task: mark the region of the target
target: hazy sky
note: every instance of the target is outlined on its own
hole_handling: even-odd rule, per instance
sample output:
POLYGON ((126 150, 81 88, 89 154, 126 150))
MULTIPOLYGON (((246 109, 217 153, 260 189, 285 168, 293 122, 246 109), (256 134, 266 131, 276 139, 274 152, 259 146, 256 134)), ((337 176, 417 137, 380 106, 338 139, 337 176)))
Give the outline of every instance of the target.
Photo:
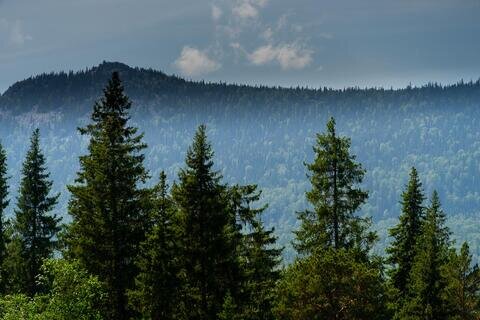
POLYGON ((480 0, 199 0, 0 0, 0 93, 16 81, 37 73, 64 70, 77 70, 97 65, 104 60, 124 62, 132 66, 150 67, 189 78, 242 83, 293 86, 331 86, 339 88, 351 85, 396 87, 433 81, 447 83, 480 78, 480 0))

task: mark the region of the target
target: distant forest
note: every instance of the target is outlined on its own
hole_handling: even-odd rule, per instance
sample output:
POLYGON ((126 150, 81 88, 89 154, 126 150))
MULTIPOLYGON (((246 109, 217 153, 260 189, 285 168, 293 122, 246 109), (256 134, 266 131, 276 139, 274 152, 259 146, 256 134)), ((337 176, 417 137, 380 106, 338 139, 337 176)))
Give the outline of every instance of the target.
MULTIPOLYGON (((187 81, 158 71, 132 68, 120 63, 106 63, 80 72, 44 74, 15 83, 0 98, 0 137, 8 155, 8 167, 11 185, 18 185, 22 163, 30 133, 37 127, 42 131, 41 141, 53 182, 53 192, 60 192, 59 202, 54 211, 66 221, 72 218, 66 214, 69 194, 65 187, 75 179, 75 173, 79 168, 76 158, 87 151, 88 139, 76 134, 76 128, 88 123, 92 105, 101 95, 105 84, 113 71, 118 71, 134 106, 131 111, 132 123, 145 133, 144 140, 147 144, 145 164, 154 178, 164 169, 169 180, 174 181, 184 162, 185 153, 198 126, 205 123, 215 152, 215 166, 229 183, 257 184, 263 192, 260 202, 269 205, 262 218, 266 226, 273 227, 281 245, 286 247, 283 254, 287 261, 293 261, 295 251, 291 245, 293 231, 300 227, 295 213, 310 208, 303 193, 309 189, 305 164, 312 161, 316 133, 321 132, 330 117, 336 118, 338 133, 352 138, 352 152, 367 170, 362 186, 369 191, 369 199, 360 209, 360 215, 371 216, 380 238, 374 249, 383 254, 388 242, 387 229, 395 224, 401 211, 400 196, 409 176, 410 168, 416 167, 427 195, 437 189, 458 247, 465 239, 469 241, 475 262, 480 255, 479 211, 480 199, 478 184, 480 177, 480 133, 479 129, 480 81, 443 86, 436 84, 402 89, 362 88, 333 89, 275 88, 187 81)), ((13 216, 14 205, 10 204, 6 211, 6 216, 13 216)), ((13 199, 17 196, 17 187, 10 190, 13 199)))
POLYGON ((361 209, 369 204, 369 190, 363 185, 368 172, 353 151, 353 140, 338 132, 336 119, 331 116, 313 138, 311 160, 302 163, 307 173, 304 197, 307 207, 292 214, 298 226, 291 231, 292 247, 296 254, 290 261, 282 257, 283 248, 274 229, 264 222, 268 207, 257 184, 224 177, 206 125, 196 127, 175 178, 169 179, 162 167, 157 167, 158 175, 152 175, 145 165, 151 155, 142 130, 130 117, 132 104, 124 89, 118 72, 113 72, 100 98, 94 103, 89 116, 77 133, 87 145, 84 152, 76 158, 78 166, 68 186, 68 220, 57 214, 60 195, 52 189, 51 161, 45 156, 41 129, 33 129, 23 157, 17 185, 13 183, 8 168, 9 151, 0 145, 0 319, 51 320, 83 319, 110 320, 144 319, 167 320, 306 320, 325 319, 474 320, 480 318, 480 269, 474 261, 468 241, 456 244, 448 227, 441 194, 435 190, 427 194, 416 166, 409 167, 407 181, 399 187, 399 214, 387 230, 389 242, 382 256, 374 251, 379 237, 372 224, 372 217, 361 209), (14 207, 13 215, 7 217, 8 207, 14 207), (17 196, 12 198, 12 188, 18 188, 17 196))

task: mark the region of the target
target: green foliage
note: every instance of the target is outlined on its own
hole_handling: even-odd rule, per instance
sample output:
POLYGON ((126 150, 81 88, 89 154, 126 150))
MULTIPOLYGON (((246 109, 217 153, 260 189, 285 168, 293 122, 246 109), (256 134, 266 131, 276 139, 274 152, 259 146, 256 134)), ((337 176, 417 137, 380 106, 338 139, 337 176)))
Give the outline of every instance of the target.
MULTIPOLYGON (((336 118, 338 133, 352 138, 352 151, 369 173, 361 187, 370 190, 368 203, 362 206, 361 215, 371 216, 380 237, 375 249, 382 253, 387 244, 388 232, 398 217, 398 195, 408 178, 407 171, 414 165, 422 174, 425 190, 428 194, 436 187, 444 201, 445 210, 449 213, 449 224, 460 242, 469 241, 474 260, 479 262, 480 252, 479 218, 480 194, 476 190, 480 176, 477 165, 480 161, 480 134, 476 129, 479 122, 480 81, 465 82, 444 86, 436 84, 398 89, 349 88, 338 90, 327 88, 273 88, 188 81, 154 70, 130 67, 120 63, 105 63, 77 72, 45 74, 14 83, 0 98, 0 134, 9 158, 12 186, 18 183, 21 159, 30 128, 37 125, 42 130, 45 155, 55 167, 52 173, 56 191, 62 192, 57 208, 59 213, 66 214, 69 195, 64 186, 72 182, 77 165, 76 156, 86 153, 86 140, 75 133, 76 127, 85 123, 85 117, 114 70, 120 72, 127 93, 136 106, 131 113, 133 122, 140 123, 149 147, 144 165, 157 177, 162 168, 170 176, 176 176, 195 128, 201 123, 207 124, 225 180, 230 183, 254 182, 262 187, 263 199, 269 206, 264 215, 266 227, 275 227, 280 244, 286 246, 284 257, 291 263, 295 255, 290 243, 293 238, 291 231, 297 227, 294 212, 304 210, 307 206, 304 195, 307 185, 303 160, 312 158, 312 147, 319 124, 327 122, 330 115, 336 118)), ((16 198, 16 187, 10 190, 12 199, 16 198)))
MULTIPOLYGON (((239 306, 236 305, 235 316, 240 319, 249 320, 262 320, 275 319, 272 312, 275 296, 273 290, 280 276, 279 267, 282 249, 277 247, 277 239, 274 233, 274 229, 266 229, 263 224, 261 217, 266 207, 255 208, 251 206, 260 199, 261 194, 256 185, 247 185, 245 186, 235 186, 230 189, 230 196, 232 208, 234 209, 236 220, 241 222, 242 228, 242 233, 236 235, 240 236, 240 246, 237 255, 239 254, 242 273, 242 288, 240 297, 237 297, 239 306)), ((232 309, 234 302, 229 293, 226 298, 223 311, 227 312, 226 307, 232 309)))
POLYGON ((304 254, 309 254, 315 251, 333 247, 337 249, 356 247, 361 250, 369 250, 371 244, 375 238, 374 234, 364 235, 368 221, 352 215, 367 200, 368 193, 355 186, 362 182, 365 172, 361 165, 355 162, 355 156, 350 154, 350 139, 343 137, 337 137, 335 129, 335 122, 332 117, 327 124, 327 133, 317 135, 317 142, 314 147, 315 159, 312 164, 307 164, 312 189, 306 193, 307 199, 313 207, 314 211, 306 210, 298 214, 301 224, 300 229, 295 232, 297 240, 294 245, 298 252, 304 254))
POLYGON ((229 293, 227 293, 221 310, 218 315, 218 319, 221 320, 241 320, 245 319, 241 313, 240 315, 238 311, 238 307, 235 303, 232 297, 229 293))
MULTIPOLYGON (((234 290, 237 286, 240 271, 233 234, 236 227, 235 222, 228 210, 227 187, 220 182, 221 176, 213 170, 213 152, 211 146, 207 140, 205 126, 200 126, 196 132, 192 146, 188 150, 186 158, 186 167, 180 170, 179 177, 179 183, 174 185, 172 189, 173 198, 178 207, 179 213, 182 263, 185 271, 185 304, 188 308, 188 318, 209 319, 216 319, 217 314, 222 310, 224 299, 229 289, 234 290)), ((233 297, 237 294, 232 292, 233 297)))
POLYGON ((386 306, 384 282, 381 262, 378 258, 370 256, 370 250, 376 238, 376 234, 368 230, 368 220, 353 215, 367 199, 367 193, 356 186, 362 182, 365 171, 350 153, 350 139, 337 137, 335 131, 335 122, 332 117, 327 125, 327 133, 317 135, 317 144, 314 148, 316 155, 315 162, 306 166, 311 173, 310 178, 312 189, 306 193, 307 199, 314 207, 314 211, 306 211, 299 214, 301 225, 296 234, 295 246, 302 255, 295 263, 287 268, 277 288, 277 298, 275 312, 279 319, 383 319, 386 315, 386 306))
POLYGON ((19 282, 17 284, 20 291, 30 296, 38 293, 41 289, 36 280, 44 259, 51 257, 57 245, 56 236, 60 229, 59 223, 62 218, 50 213, 56 204, 59 195, 49 196, 53 182, 49 180, 49 174, 46 167, 45 158, 40 149, 39 142, 39 130, 35 129, 31 138, 31 145, 23 164, 22 177, 15 215, 15 220, 13 224, 13 241, 17 243, 10 248, 18 250, 10 254, 17 255, 18 271, 21 273, 14 276, 19 282))
POLYGON ((318 251, 308 257, 298 260, 286 269, 278 286, 275 313, 278 320, 306 320, 341 319, 345 320, 364 319, 386 319, 385 289, 380 264, 358 261, 348 249, 329 249, 318 251))
POLYGON ((394 298, 396 302, 396 309, 401 308, 403 299, 408 293, 407 285, 416 254, 415 250, 417 242, 422 230, 422 227, 425 216, 423 205, 424 197, 421 183, 419 179, 417 170, 412 168, 410 174, 410 179, 402 195, 402 211, 400 215, 398 224, 389 231, 389 235, 394 239, 386 251, 388 255, 387 261, 391 266, 389 273, 393 287, 396 293, 394 298))
POLYGON ((0 299, 0 318, 7 320, 68 320, 72 319, 87 320, 100 320, 104 319, 102 313, 107 303, 105 290, 99 280, 82 269, 79 263, 74 261, 70 262, 63 260, 52 260, 46 260, 42 267, 42 272, 39 280, 46 289, 45 293, 35 295, 32 299, 24 294, 8 295, 0 299))
POLYGON ((7 162, 6 153, 2 145, 0 143, 0 294, 5 293, 5 287, 7 279, 7 275, 5 271, 5 267, 4 265, 6 257, 6 246, 8 241, 8 237, 6 232, 5 223, 5 210, 9 204, 8 195, 8 189, 7 162))
POLYGON ((29 297, 23 294, 16 294, 14 295, 6 295, 0 299, 0 315, 3 320, 16 320, 20 319, 25 320, 41 320, 45 319, 39 316, 42 312, 42 308, 29 297))
POLYGON ((442 276, 442 269, 448 264, 448 252, 450 244, 450 233, 445 224, 446 217, 440 206, 440 201, 437 192, 434 190, 431 200, 431 205, 427 208, 425 221, 420 235, 417 240, 415 256, 409 278, 408 289, 408 295, 399 313, 398 318, 403 319, 415 319, 436 320, 447 319, 451 311, 447 309, 449 301, 445 300, 444 291, 447 285, 446 279, 442 276))
POLYGON ((472 265, 472 257, 470 253, 468 244, 464 242, 458 254, 452 250, 449 262, 442 270, 442 274, 446 281, 443 298, 451 309, 451 319, 456 320, 477 320, 480 316, 480 270, 477 264, 472 265))
MULTIPOLYGON (((102 99, 95 105, 91 123, 79 131, 89 137, 88 154, 80 158, 80 169, 75 184, 69 187, 72 196, 69 208, 74 219, 65 236, 65 260, 46 260, 42 269, 27 282, 24 275, 38 265, 38 260, 24 259, 25 244, 18 230, 18 221, 9 228, 0 220, 0 250, 7 294, 0 299, 0 318, 5 319, 220 319, 271 320, 290 319, 391 319, 391 310, 397 319, 479 319, 480 274, 467 244, 458 253, 453 250, 450 235, 437 193, 433 194, 430 207, 424 210, 422 185, 414 168, 402 197, 400 221, 390 232, 393 242, 389 249, 390 279, 384 279, 383 261, 371 252, 377 236, 370 229, 369 213, 383 220, 383 226, 392 225, 392 201, 400 192, 404 169, 414 163, 424 170, 426 186, 441 185, 450 206, 459 205, 457 211, 476 209, 475 180, 477 153, 468 152, 469 139, 478 139, 478 134, 462 135, 461 142, 455 141, 454 127, 442 128, 442 116, 454 123, 469 123, 462 113, 448 109, 448 103, 464 102, 468 111, 478 98, 478 83, 441 88, 433 87, 399 90, 287 90, 194 83, 168 77, 152 71, 134 70, 120 64, 103 64, 102 69, 90 70, 81 75, 57 75, 72 86, 80 77, 87 87, 109 68, 114 67, 131 76, 129 85, 136 98, 146 101, 145 108, 133 112, 156 140, 145 164, 157 170, 165 163, 170 174, 178 168, 178 154, 187 140, 185 136, 200 120, 210 121, 225 179, 214 169, 212 149, 203 126, 198 129, 177 182, 169 193, 165 173, 161 172, 159 184, 150 189, 140 188, 147 178, 143 155, 145 145, 136 128, 128 126, 130 104, 116 73, 111 79, 102 99), (285 244, 294 219, 291 213, 305 207, 298 195, 304 190, 302 160, 310 155, 303 147, 314 142, 311 138, 318 120, 337 113, 342 120, 342 132, 351 133, 355 140, 352 147, 348 138, 337 135, 333 118, 327 123, 327 133, 317 135, 313 162, 307 165, 312 189, 306 195, 312 209, 297 214, 301 223, 295 244, 300 256, 281 273, 279 269, 281 251, 277 245, 277 234, 285 244), (363 182, 365 171, 352 152, 358 155, 371 173, 365 183, 373 192, 368 204, 363 182), (266 188, 263 198, 255 185, 230 185, 222 181, 248 181, 253 179, 266 188), (443 144, 434 143, 436 137, 448 141, 448 157, 443 155, 443 144), (238 106, 235 120, 225 111, 238 106), (381 131, 372 138, 370 128, 379 125, 381 131), (37 294, 26 292, 25 284, 36 288, 37 294), (442 167, 442 178, 430 168, 442 167), (435 155, 425 155, 422 150, 434 150, 435 155), (273 224, 279 225, 280 233, 274 233, 273 224), (387 293, 393 309, 387 309, 387 293), (454 169, 447 166, 455 157, 454 169), (264 202, 274 202, 269 210, 264 202), (419 132, 423 145, 417 142, 419 132), (248 116, 253 109, 256 117, 248 116)), ((0 219, 6 209, 7 195, 5 153, 0 149, 0 219)), ((18 211, 28 212, 24 195, 36 190, 37 184, 21 182, 18 211)), ((74 105, 69 124, 76 123, 75 99, 85 100, 83 93, 66 102, 42 96, 48 110, 60 101, 74 105)), ((74 140, 75 148, 63 143, 48 148, 50 152, 65 152, 71 159, 82 140, 74 140)), ((13 100, 22 87, 13 87, 0 100, 0 105, 13 100)), ((45 174, 46 196, 53 204, 57 197, 47 197, 52 183, 45 174)), ((474 215, 455 223, 460 226, 476 219, 474 215)), ((54 157, 56 168, 69 164, 54 157)), ((40 84, 49 77, 29 80, 40 84)), ((35 164, 44 167, 45 159, 35 164)), ((34 87, 35 94, 43 95, 34 87)))
POLYGON ((128 125, 128 114, 131 104, 123 89, 118 73, 113 73, 112 77, 104 91, 104 96, 95 104, 91 119, 92 123, 80 129, 80 134, 89 136, 88 154, 80 157, 80 170, 77 174, 76 184, 67 187, 71 193, 69 212, 73 218, 73 222, 66 237, 66 242, 69 247, 68 255, 77 258, 86 269, 106 284, 110 301, 109 319, 128 319, 126 291, 133 287, 137 268, 134 262, 139 250, 140 243, 144 240, 148 222, 145 206, 147 191, 138 187, 148 177, 143 165, 144 155, 140 153, 146 146, 142 142, 142 135, 137 135, 137 129, 128 125))
POLYGON ((161 171, 159 183, 152 189, 152 206, 150 216, 152 226, 140 248, 140 253, 137 264, 140 271, 136 278, 135 290, 129 292, 131 306, 147 319, 174 319, 180 312, 181 279, 179 274, 181 266, 179 252, 178 220, 176 214, 176 207, 168 192, 168 186, 165 173, 161 171))

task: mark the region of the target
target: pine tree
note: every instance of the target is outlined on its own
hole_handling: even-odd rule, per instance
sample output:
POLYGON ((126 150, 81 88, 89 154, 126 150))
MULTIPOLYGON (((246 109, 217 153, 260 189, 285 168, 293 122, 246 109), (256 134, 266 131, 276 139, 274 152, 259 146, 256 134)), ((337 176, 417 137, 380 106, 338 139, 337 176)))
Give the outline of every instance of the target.
POLYGON ((132 306, 148 319, 161 320, 176 319, 179 310, 180 286, 180 269, 178 252, 179 248, 178 225, 175 206, 168 192, 168 186, 165 173, 162 171, 160 175, 160 181, 153 189, 151 215, 150 213, 152 226, 147 236, 146 240, 142 243, 139 258, 137 263, 140 272, 136 279, 136 288, 129 295, 132 306))
POLYGON ((277 287, 275 313, 278 319, 295 319, 299 320, 326 319, 385 319, 386 315, 383 272, 380 258, 370 255, 370 250, 376 238, 376 233, 368 231, 370 221, 353 215, 367 199, 367 193, 356 186, 362 182, 365 172, 359 163, 355 162, 355 156, 350 154, 350 139, 343 137, 337 137, 335 130, 335 122, 332 117, 327 125, 327 133, 317 135, 317 144, 314 148, 316 155, 315 161, 307 166, 310 172, 311 190, 306 195, 314 210, 300 213, 301 227, 296 233, 295 248, 301 254, 293 264, 286 269, 277 287))
POLYGON ((393 286, 401 300, 408 294, 407 285, 409 280, 409 276, 415 255, 415 247, 422 228, 422 224, 425 217, 423 205, 424 197, 421 183, 416 169, 412 168, 410 174, 410 179, 406 188, 402 195, 402 212, 399 218, 399 223, 389 231, 390 236, 394 238, 387 250, 388 257, 387 261, 393 266, 389 273, 393 286))
MULTIPOLYGON (((221 177, 218 172, 213 170, 213 152, 206 135, 206 127, 203 125, 198 128, 192 145, 187 152, 186 161, 186 167, 179 171, 179 183, 172 186, 172 194, 179 211, 182 243, 181 253, 186 277, 184 300, 185 305, 188 306, 188 319, 216 319, 222 309, 227 293, 238 287, 236 280, 240 271, 236 254, 236 242, 231 236, 236 227, 232 221, 228 205, 227 187, 221 183, 221 177)), ((236 293, 231 291, 232 297, 235 297, 236 293)))
POLYGON ((17 200, 17 208, 15 211, 15 220, 13 226, 13 238, 18 244, 17 260, 22 268, 20 273, 17 277, 21 282, 18 287, 25 293, 32 296, 41 290, 36 280, 44 259, 51 257, 57 244, 56 236, 60 229, 59 224, 61 220, 57 215, 50 213, 56 204, 58 199, 59 195, 49 196, 52 185, 52 181, 50 181, 45 162, 45 158, 40 149, 39 142, 39 130, 35 129, 31 138, 31 145, 23 165, 21 183, 17 200))
POLYGON ((272 311, 274 300, 274 288, 280 276, 279 265, 281 261, 281 255, 282 249, 276 246, 277 239, 274 234, 274 229, 266 229, 260 217, 267 207, 252 208, 253 203, 259 201, 261 194, 256 185, 247 185, 245 186, 236 186, 231 189, 231 194, 233 206, 236 213, 237 219, 242 224, 241 243, 238 254, 241 256, 243 275, 242 293, 239 299, 240 305, 236 315, 241 315, 241 319, 250 320, 265 320, 274 319, 272 311))
POLYGON ((6 247, 8 239, 5 228, 5 210, 9 204, 8 195, 8 186, 7 179, 8 181, 7 170, 7 162, 6 153, 2 145, 0 143, 0 294, 5 293, 5 285, 7 280, 7 276, 4 269, 4 265, 6 256, 6 247))
POLYGON ((416 246, 416 253, 410 274, 408 286, 408 296, 400 312, 399 319, 414 319, 437 320, 448 319, 449 311, 446 307, 448 303, 444 298, 444 291, 446 287, 446 280, 442 275, 442 269, 448 264, 448 255, 450 243, 450 233, 448 229, 445 225, 446 221, 446 217, 441 207, 439 197, 435 190, 432 195, 430 206, 426 209, 426 217, 422 232, 418 239, 416 246))
POLYGON ((458 255, 453 250, 448 264, 443 269, 443 275, 446 279, 447 285, 444 292, 444 300, 447 301, 451 309, 451 319, 460 320, 476 320, 480 318, 480 270, 477 264, 472 265, 472 257, 469 248, 468 243, 464 242, 458 255))
POLYGON ((361 319, 384 320, 389 319, 385 306, 385 288, 381 270, 375 262, 367 263, 359 260, 346 249, 339 249, 329 248, 314 253, 310 256, 298 259, 286 269, 282 276, 282 280, 278 284, 274 311, 276 319, 315 320, 333 319, 342 320, 361 319))
POLYGON ((310 172, 309 178, 312 186, 311 190, 306 193, 307 200, 312 204, 314 211, 309 210, 299 213, 298 217, 301 221, 301 228, 295 232, 297 240, 294 245, 297 251, 302 254, 309 254, 316 250, 328 248, 351 248, 365 243, 368 247, 375 238, 373 234, 365 234, 367 221, 354 216, 354 212, 367 200, 368 193, 355 186, 363 181, 365 172, 361 165, 355 161, 355 156, 350 154, 350 138, 336 136, 335 121, 332 117, 327 124, 327 133, 318 135, 314 150, 316 157, 313 163, 307 164, 307 168, 310 172))
POLYGON ((109 308, 106 312, 109 319, 121 320, 129 318, 127 307, 127 289, 132 289, 137 271, 135 260, 139 250, 140 243, 144 240, 147 227, 147 214, 144 206, 148 191, 139 187, 147 178, 147 173, 143 165, 144 156, 141 152, 146 146, 142 141, 143 135, 137 133, 137 128, 128 125, 129 117, 128 112, 131 106, 129 99, 125 94, 118 73, 114 72, 104 91, 104 95, 94 106, 90 124, 80 130, 80 134, 90 136, 88 154, 80 157, 80 168, 74 185, 68 186, 71 196, 69 211, 73 219, 65 240, 69 247, 67 255, 78 259, 88 271, 100 278, 106 285, 110 301, 109 308))

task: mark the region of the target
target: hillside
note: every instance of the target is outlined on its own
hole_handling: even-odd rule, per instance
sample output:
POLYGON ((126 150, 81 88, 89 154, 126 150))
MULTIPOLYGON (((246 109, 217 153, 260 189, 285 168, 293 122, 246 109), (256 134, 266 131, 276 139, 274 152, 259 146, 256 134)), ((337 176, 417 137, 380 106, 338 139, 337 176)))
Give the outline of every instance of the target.
POLYGON ((296 224, 295 211, 305 208, 304 191, 308 186, 303 163, 311 161, 315 133, 322 131, 328 118, 333 115, 337 121, 339 132, 352 138, 352 150, 367 170, 365 188, 369 190, 370 198, 362 213, 372 215, 380 234, 385 242, 386 227, 394 223, 399 211, 399 197, 408 176, 409 167, 418 167, 427 195, 437 188, 455 235, 469 240, 477 260, 480 253, 480 190, 479 186, 480 176, 480 81, 444 86, 433 84, 418 88, 396 90, 351 88, 346 90, 255 87, 187 81, 158 71, 135 68, 119 63, 105 63, 96 67, 78 72, 39 75, 13 84, 0 98, 0 137, 8 152, 12 193, 18 188, 19 167, 24 156, 29 135, 34 127, 40 127, 43 146, 56 188, 63 193, 58 211, 65 215, 68 196, 65 185, 73 181, 78 164, 77 156, 85 150, 87 141, 78 135, 76 128, 86 120, 94 102, 112 71, 119 71, 127 92, 133 101, 132 118, 144 133, 149 147, 145 156, 155 182, 160 169, 165 169, 170 180, 175 179, 178 168, 182 166, 186 149, 197 126, 205 122, 216 153, 216 165, 229 182, 256 183, 264 190, 264 201, 270 205, 265 218, 268 224, 275 226, 282 244, 288 244, 296 224))

